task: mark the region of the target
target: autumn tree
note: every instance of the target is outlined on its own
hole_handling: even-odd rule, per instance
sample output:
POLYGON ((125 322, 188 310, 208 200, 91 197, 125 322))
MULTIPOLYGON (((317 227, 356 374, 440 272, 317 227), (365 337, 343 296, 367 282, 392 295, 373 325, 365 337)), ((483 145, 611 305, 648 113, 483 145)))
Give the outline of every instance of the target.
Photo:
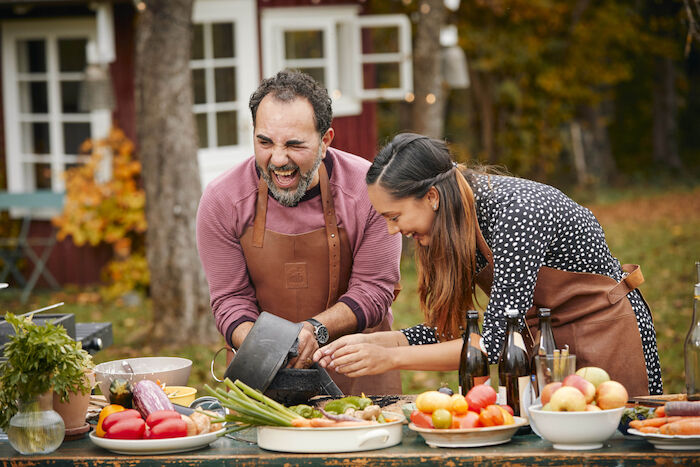
POLYGON ((135 65, 137 116, 139 154, 143 167, 142 176, 146 194, 146 215, 148 226, 146 237, 146 250, 151 279, 150 292, 154 312, 153 337, 156 343, 182 344, 195 342, 206 343, 218 338, 210 312, 206 280, 198 259, 195 235, 196 212, 201 193, 197 154, 197 136, 192 112, 193 100, 189 64, 192 34, 191 20, 193 0, 149 0, 139 14, 136 30, 136 61, 135 65))

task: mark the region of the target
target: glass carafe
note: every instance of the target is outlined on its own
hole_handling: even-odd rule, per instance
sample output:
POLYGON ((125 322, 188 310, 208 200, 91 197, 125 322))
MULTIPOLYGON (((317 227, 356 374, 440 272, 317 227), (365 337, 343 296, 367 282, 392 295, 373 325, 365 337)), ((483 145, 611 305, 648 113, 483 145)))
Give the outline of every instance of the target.
POLYGON ((18 412, 11 418, 7 434, 8 439, 12 447, 21 454, 45 454, 55 451, 63 441, 65 433, 65 425, 62 417, 52 408, 54 394, 50 391, 41 395, 28 400, 20 401, 18 412))

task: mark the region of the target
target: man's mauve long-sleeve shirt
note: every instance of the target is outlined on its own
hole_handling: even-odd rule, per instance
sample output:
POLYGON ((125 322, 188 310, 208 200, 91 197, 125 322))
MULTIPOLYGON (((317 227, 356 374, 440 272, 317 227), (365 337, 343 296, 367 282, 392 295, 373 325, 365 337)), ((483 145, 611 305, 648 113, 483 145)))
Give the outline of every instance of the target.
MULTIPOLYGON (((253 156, 213 180, 204 190, 197 213, 197 241, 200 258, 209 284, 210 302, 218 330, 225 336, 229 344, 232 331, 244 321, 255 321, 259 314, 254 287, 250 280, 243 251, 239 239, 254 222, 259 179, 253 156)), ((391 318, 390 305, 393 299, 394 284, 398 283, 401 248, 401 237, 389 235, 385 221, 373 208, 368 198, 365 177, 370 164, 366 159, 329 147, 324 162, 329 173, 329 187, 333 197, 338 227, 346 230, 352 251, 353 265, 347 292, 338 299, 348 305, 358 318, 358 331, 378 325, 386 315, 391 318)), ((325 228, 319 188, 317 184, 295 207, 285 207, 269 196, 265 228, 281 234, 298 235, 325 228)))

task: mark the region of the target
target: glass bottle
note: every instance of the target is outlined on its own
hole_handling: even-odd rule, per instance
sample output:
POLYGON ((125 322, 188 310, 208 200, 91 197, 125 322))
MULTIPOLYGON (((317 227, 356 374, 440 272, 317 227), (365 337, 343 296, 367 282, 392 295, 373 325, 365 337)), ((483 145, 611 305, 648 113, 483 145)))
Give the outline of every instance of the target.
POLYGON ((48 392, 33 398, 19 402, 19 410, 10 420, 7 436, 12 447, 21 454, 25 455, 32 454, 46 454, 54 451, 63 443, 65 432, 65 425, 62 418, 53 408, 53 391, 48 392))
POLYGON ((539 327, 530 362, 533 386, 537 396, 538 390, 538 386, 536 383, 536 376, 535 357, 538 355, 542 356, 545 355, 551 356, 556 348, 556 346, 551 325, 551 310, 548 308, 538 308, 539 327))
POLYGON ((506 309, 507 331, 498 366, 499 382, 499 393, 505 391, 506 403, 513 409, 515 416, 522 416, 526 413, 523 397, 526 391, 530 391, 530 369, 528 353, 520 331, 520 313, 513 309, 506 309))
POLYGON ((688 400, 693 401, 700 400, 700 282, 694 285, 694 297, 693 314, 690 328, 686 337, 684 347, 685 366, 686 390, 688 400))
POLYGON ((459 388, 460 394, 465 395, 473 386, 485 383, 489 376, 489 368, 487 355, 484 348, 478 322, 479 318, 479 314, 477 310, 469 310, 467 313, 467 324, 466 331, 463 337, 463 343, 461 353, 459 372, 459 388))

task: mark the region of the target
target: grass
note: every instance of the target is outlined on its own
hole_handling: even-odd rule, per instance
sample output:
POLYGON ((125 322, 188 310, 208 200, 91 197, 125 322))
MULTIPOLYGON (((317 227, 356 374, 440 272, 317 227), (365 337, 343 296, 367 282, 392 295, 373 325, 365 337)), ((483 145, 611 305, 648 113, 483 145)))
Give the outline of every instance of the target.
MULTIPOLYGON (((634 198, 614 193, 606 195, 601 202, 587 205, 601 222, 613 255, 625 262, 642 264, 646 282, 640 287, 653 312, 661 360, 665 393, 684 392, 683 340, 690 325, 692 310, 692 285, 697 281, 695 263, 700 257, 700 187, 637 193, 634 198)), ((193 360, 193 368, 189 383, 201 390, 204 384, 213 382, 209 372, 211 360, 217 350, 223 343, 211 346, 205 346, 194 343, 183 348, 152 348, 145 330, 153 318, 150 302, 146 299, 139 304, 128 304, 123 301, 104 301, 96 289, 80 289, 69 287, 57 293, 39 291, 33 295, 29 304, 19 305, 19 292, 8 288, 0 293, 0 312, 10 311, 19 314, 59 301, 67 302, 59 312, 76 314, 76 322, 111 322, 113 326, 114 345, 96 354, 95 361, 100 362, 129 357, 156 355, 182 356, 193 360)), ((393 307, 395 317, 394 328, 408 327, 422 321, 416 294, 416 271, 410 254, 402 260, 402 291, 393 307)), ((457 388, 456 372, 404 371, 402 375, 404 393, 414 393, 436 388, 445 383, 453 389, 457 388)), ((222 375, 225 369, 223 351, 216 363, 217 374, 222 375)))

